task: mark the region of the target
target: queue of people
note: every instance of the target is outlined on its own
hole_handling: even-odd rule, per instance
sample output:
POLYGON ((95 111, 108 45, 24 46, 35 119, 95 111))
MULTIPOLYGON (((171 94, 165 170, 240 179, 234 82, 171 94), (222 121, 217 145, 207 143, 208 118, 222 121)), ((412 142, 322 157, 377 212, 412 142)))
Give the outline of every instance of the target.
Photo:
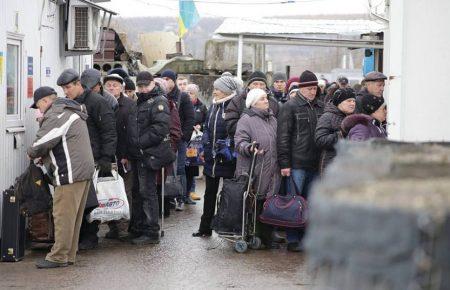
MULTIPOLYGON (((335 86, 317 78, 313 72, 306 70, 298 77, 287 78, 284 73, 275 73, 270 85, 264 72, 256 71, 251 74, 244 88, 239 79, 225 73, 213 83, 212 105, 208 108, 199 100, 199 87, 171 70, 163 71, 159 79, 146 71, 138 73, 135 84, 123 69, 114 69, 102 78, 99 71, 87 69, 80 76, 74 69, 66 69, 59 77, 56 84, 64 90, 65 98, 58 98, 55 90, 49 87, 41 87, 35 91, 33 107, 43 113, 36 139, 28 150, 29 158, 40 159, 53 179, 55 190, 53 201, 53 214, 55 222, 55 243, 46 258, 37 262, 37 268, 65 267, 76 262, 76 251, 96 248, 98 244, 99 223, 95 221, 89 223, 87 217, 98 204, 92 178, 95 169, 101 177, 110 175, 114 164, 124 180, 128 201, 131 205, 131 217, 129 223, 111 221, 105 238, 127 241, 135 245, 158 244, 160 240, 160 219, 161 178, 159 169, 166 168, 166 173, 180 176, 182 192, 172 205, 177 210, 183 210, 184 205, 194 205, 202 198, 196 188, 195 177, 199 175, 199 164, 203 164, 203 172, 206 183, 201 221, 193 237, 210 237, 221 180, 248 173, 252 154, 258 155, 255 173, 257 188, 257 212, 261 213, 265 199, 279 192, 283 176, 291 178, 303 197, 308 198, 312 182, 320 176, 336 155, 334 147, 339 140, 345 138, 357 141, 364 141, 371 138, 386 138, 386 106, 382 95, 386 77, 378 72, 369 73, 364 80, 364 89, 355 93, 348 85, 348 78, 339 78, 335 86), (189 150, 194 139, 201 143, 201 152, 189 150), (170 154, 161 154, 162 148, 171 150, 177 157, 166 161, 170 154), (193 151, 198 152, 198 162, 191 162, 193 151)), ((279 242, 285 241, 276 234, 283 229, 257 222, 257 234, 267 249, 279 248, 279 242)), ((304 229, 286 229, 287 251, 300 252, 304 229)), ((170 203, 164 205, 165 211, 170 211, 170 203)))

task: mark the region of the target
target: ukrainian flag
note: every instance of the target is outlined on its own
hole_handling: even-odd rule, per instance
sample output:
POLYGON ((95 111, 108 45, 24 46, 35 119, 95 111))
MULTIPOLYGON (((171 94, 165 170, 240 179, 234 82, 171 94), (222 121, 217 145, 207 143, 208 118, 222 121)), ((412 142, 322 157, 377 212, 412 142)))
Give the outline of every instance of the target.
POLYGON ((187 31, 194 26, 196 25, 199 20, 199 15, 194 2, 193 0, 179 0, 179 17, 178 21, 179 29, 179 37, 182 38, 187 31))

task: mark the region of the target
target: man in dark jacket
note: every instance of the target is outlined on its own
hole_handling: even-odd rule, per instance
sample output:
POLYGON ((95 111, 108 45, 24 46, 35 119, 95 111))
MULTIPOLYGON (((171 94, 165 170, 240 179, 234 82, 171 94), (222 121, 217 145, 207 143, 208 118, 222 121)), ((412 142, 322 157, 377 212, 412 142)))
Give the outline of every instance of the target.
MULTIPOLYGON (((167 90, 168 88, 167 98, 173 101, 177 106, 180 118, 182 131, 182 142, 179 143, 178 148, 177 169, 177 173, 181 178, 183 189, 184 200, 179 202, 183 202, 187 204, 196 204, 190 197, 187 189, 187 185, 185 168, 185 164, 187 144, 190 141, 193 130, 193 126, 195 125, 195 119, 194 108, 189 96, 186 92, 181 92, 176 84, 177 76, 173 70, 166 70, 162 72, 161 76, 167 83, 167 90)), ((177 203, 177 207, 178 211, 182 209, 181 203, 177 203)))
POLYGON ((364 88, 357 93, 356 100, 356 113, 360 113, 370 115, 362 106, 362 101, 363 97, 368 95, 371 96, 375 96, 381 98, 383 97, 383 95, 385 84, 386 76, 380 72, 373 71, 368 73, 363 80, 364 88))
MULTIPOLYGON (((318 80, 313 72, 306 70, 300 75, 299 90, 295 96, 288 101, 282 106, 278 120, 277 137, 278 160, 281 170, 282 176, 291 176, 297 186, 298 191, 306 198, 311 184, 318 173, 320 155, 320 151, 315 144, 315 132, 318 119, 323 113, 324 106, 322 102, 316 99, 318 80)), ((288 251, 300 251, 300 235, 299 231, 295 231, 287 230, 288 251)))
MULTIPOLYGON (((111 171, 112 163, 114 159, 117 143, 117 138, 114 112, 103 97, 81 85, 79 74, 73 69, 67 69, 62 72, 57 81, 57 85, 61 86, 67 98, 74 100, 81 104, 85 105, 88 115, 87 124, 93 156, 101 175, 109 175, 111 171)), ((88 223, 87 216, 98 204, 96 194, 93 186, 91 186, 85 210, 85 216, 81 225, 79 250, 95 248, 98 244, 98 222, 88 223)))
POLYGON ((288 95, 285 91, 286 81, 287 83, 287 78, 286 74, 281 72, 278 72, 273 74, 273 85, 270 89, 272 93, 274 98, 279 102, 281 103, 285 103, 288 99, 288 95))
POLYGON ((156 180, 157 171, 148 166, 147 157, 144 153, 155 150, 166 138, 169 139, 170 125, 170 111, 167 99, 164 96, 160 88, 156 86, 152 75, 148 72, 144 71, 139 73, 136 81, 138 89, 138 96, 137 107, 134 113, 129 116, 129 128, 128 132, 130 143, 129 157, 131 160, 131 164, 133 173, 132 206, 132 217, 130 221, 130 238, 132 243, 138 245, 159 243, 159 209, 156 180))
MULTIPOLYGON (((136 102, 131 99, 124 94, 124 85, 125 81, 119 74, 112 74, 105 76, 103 80, 104 86, 109 93, 111 93, 118 103, 118 108, 115 113, 116 120, 117 142, 116 158, 118 162, 118 171, 123 179, 125 185, 125 189, 129 203, 131 204, 132 194, 131 192, 133 180, 131 168, 131 163, 129 162, 128 151, 130 147, 128 136, 128 131, 129 127, 128 120, 129 116, 135 111, 136 102)), ((127 223, 123 222, 112 221, 108 223, 110 229, 108 233, 106 233, 105 238, 110 239, 118 239, 119 237, 120 228, 125 229, 127 223)))
POLYGON ((101 82, 101 74, 98 70, 94 69, 87 69, 82 72, 80 80, 81 80, 81 85, 100 95, 104 98, 115 112, 118 108, 118 103, 115 97, 106 90, 104 90, 104 89, 101 82))
POLYGON ((246 90, 241 94, 234 97, 230 102, 226 109, 225 114, 225 118, 228 135, 233 139, 236 131, 237 123, 242 113, 245 108, 245 101, 248 93, 251 89, 258 88, 262 89, 266 91, 269 99, 269 107, 272 111, 275 117, 277 117, 279 108, 277 100, 273 96, 268 88, 266 75, 260 71, 255 71, 250 75, 247 86, 246 90))

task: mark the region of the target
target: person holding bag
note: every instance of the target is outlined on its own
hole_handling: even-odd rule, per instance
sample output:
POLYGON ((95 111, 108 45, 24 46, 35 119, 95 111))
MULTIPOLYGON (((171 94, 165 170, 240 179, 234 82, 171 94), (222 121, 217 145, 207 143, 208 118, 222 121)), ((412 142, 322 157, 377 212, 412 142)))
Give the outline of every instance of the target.
POLYGON ((132 216, 130 222, 130 235, 128 238, 134 244, 139 245, 159 243, 160 238, 159 233, 160 228, 159 223, 159 206, 157 193, 156 178, 157 173, 168 161, 173 162, 175 156, 170 147, 170 110, 167 100, 158 86, 156 86, 152 76, 149 72, 145 71, 139 73, 136 80, 138 91, 137 109, 129 116, 129 125, 128 136, 130 141, 129 156, 134 174, 133 177, 132 200, 132 216), (166 160, 169 156, 172 152, 171 160, 166 160), (170 150, 166 152, 163 150, 170 150))
MULTIPOLYGON (((280 171, 277 160, 277 146, 276 142, 277 122, 272 112, 269 108, 269 104, 266 92, 261 89, 253 89, 249 91, 246 100, 246 108, 237 124, 237 127, 234 139, 235 141, 235 148, 238 154, 237 159, 236 176, 247 174, 251 163, 254 150, 258 150, 258 155, 255 171, 255 179, 254 188, 256 189, 257 201, 257 216, 261 213, 265 199, 273 194, 278 189, 280 181, 280 171), (254 142, 258 145, 258 149, 255 149, 254 142)), ((257 222, 256 229, 257 234, 261 239, 266 248, 279 248, 278 244, 272 242, 272 227, 268 225, 257 222)))
POLYGON ((212 234, 211 224, 215 211, 217 194, 221 178, 232 178, 235 170, 235 160, 233 152, 233 143, 228 136, 225 123, 225 109, 235 95, 238 86, 233 77, 225 76, 218 79, 214 82, 213 103, 208 111, 204 127, 204 133, 202 137, 202 142, 204 146, 204 173, 206 180, 206 185, 204 199, 203 216, 202 214, 199 230, 192 235, 195 237, 210 237, 212 234))

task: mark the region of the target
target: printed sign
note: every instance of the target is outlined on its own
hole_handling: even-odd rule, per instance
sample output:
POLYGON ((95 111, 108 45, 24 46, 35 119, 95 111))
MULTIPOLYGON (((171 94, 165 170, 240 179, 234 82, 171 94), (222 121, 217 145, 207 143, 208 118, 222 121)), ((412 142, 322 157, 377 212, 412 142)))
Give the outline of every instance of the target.
POLYGON ((33 86, 33 57, 28 56, 27 61, 27 98, 32 98, 34 89, 33 86))
POLYGON ((26 59, 28 60, 27 65, 27 75, 29 76, 33 76, 33 57, 30 57, 30 56, 26 59))
POLYGON ((50 67, 46 67, 45 70, 46 77, 51 77, 51 68, 50 67))

